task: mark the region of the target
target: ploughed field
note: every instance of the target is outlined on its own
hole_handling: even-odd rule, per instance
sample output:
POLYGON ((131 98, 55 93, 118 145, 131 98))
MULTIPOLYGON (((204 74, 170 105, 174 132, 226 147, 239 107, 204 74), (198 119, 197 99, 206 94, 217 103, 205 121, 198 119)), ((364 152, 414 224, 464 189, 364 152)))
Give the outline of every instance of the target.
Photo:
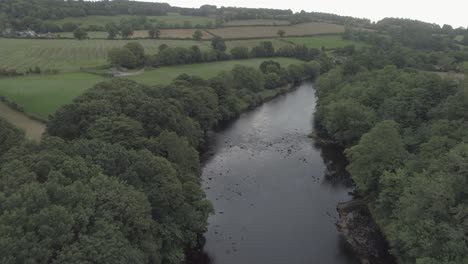
POLYGON ((287 26, 262 26, 240 27, 229 27, 213 29, 206 30, 214 35, 227 39, 246 38, 278 37, 278 31, 281 30, 285 31, 285 36, 304 36, 324 34, 338 34, 344 32, 344 26, 340 25, 325 23, 321 23, 311 22, 309 23, 305 23, 287 26))
MULTIPOLYGON (((72 100, 97 83, 109 80, 108 78, 82 73, 66 73, 68 74, 48 75, 35 75, 19 77, 0 78, 0 95, 24 108, 25 112, 41 118, 46 119, 60 107, 71 102, 72 100)), ((214 76, 223 71, 227 71, 231 69, 236 65, 241 65, 257 67, 267 59, 248 59, 246 60, 236 60, 219 62, 162 67, 157 69, 145 71, 142 75, 124 77, 138 82, 151 85, 168 84, 177 76, 184 73, 192 75, 197 75, 204 78, 209 78, 214 76)), ((304 63, 296 59, 288 58, 275 58, 271 60, 278 61, 284 67, 294 63, 304 63)))

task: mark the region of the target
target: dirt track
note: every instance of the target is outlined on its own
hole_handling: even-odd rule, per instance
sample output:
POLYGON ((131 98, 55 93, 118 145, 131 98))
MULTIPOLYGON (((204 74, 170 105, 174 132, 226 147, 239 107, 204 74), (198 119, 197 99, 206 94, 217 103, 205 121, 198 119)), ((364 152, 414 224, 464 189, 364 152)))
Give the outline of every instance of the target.
POLYGON ((46 124, 30 118, 18 111, 14 110, 1 101, 0 103, 0 116, 8 121, 20 129, 24 131, 27 138, 37 142, 39 142, 46 128, 46 124))

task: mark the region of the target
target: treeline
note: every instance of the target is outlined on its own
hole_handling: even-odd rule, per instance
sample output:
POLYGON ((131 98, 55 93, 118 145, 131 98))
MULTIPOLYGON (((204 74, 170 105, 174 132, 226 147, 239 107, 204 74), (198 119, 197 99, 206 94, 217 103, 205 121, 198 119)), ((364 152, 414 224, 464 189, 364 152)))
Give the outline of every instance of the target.
POLYGON ((466 82, 459 82, 433 74, 411 69, 401 65, 397 68, 392 60, 379 60, 385 56, 373 57, 377 53, 389 53, 388 50, 377 50, 372 49, 347 59, 346 64, 331 71, 319 79, 316 86, 318 100, 316 116, 317 125, 346 149, 345 153, 349 161, 348 170, 351 174, 358 192, 369 200, 371 210, 391 245, 391 251, 401 263, 426 263, 451 264, 468 262, 468 224, 467 220, 468 204, 468 114, 468 86, 466 82))
POLYGON ((28 18, 44 20, 51 20, 62 19, 68 17, 82 17, 94 15, 112 16, 113 15, 130 15, 153 16, 166 15, 172 6, 165 3, 155 3, 136 1, 119 0, 115 1, 74 1, 52 0, 2 0, 0 3, 0 13, 5 13, 14 25, 21 26, 21 20, 28 18))
POLYGON ((305 12, 303 9, 302 11, 294 14, 290 16, 289 20, 294 24, 309 22, 321 22, 337 24, 346 25, 357 27, 370 27, 372 24, 369 19, 351 17, 349 16, 342 16, 334 14, 317 12, 305 12))
MULTIPOLYGON (((261 58, 282 57, 290 57, 299 59, 304 61, 319 60, 323 69, 330 69, 333 65, 333 61, 326 53, 314 48, 309 48, 304 45, 286 46, 276 50, 271 41, 265 41, 250 49, 244 46, 234 47, 227 54, 227 47, 225 41, 218 37, 211 40, 211 49, 207 50, 202 50, 197 46, 187 47, 170 47, 165 44, 160 45, 158 53, 151 55, 146 54, 142 45, 137 42, 131 42, 120 48, 115 48, 109 51, 108 56, 109 62, 113 65, 132 69, 144 66, 157 67, 170 65, 174 65, 220 61, 234 59, 261 58)), ((354 54, 354 45, 337 51, 341 52, 354 54)))
MULTIPOLYGON (((354 58, 348 66, 353 66, 347 70, 361 68, 370 69, 377 68, 381 69, 386 65, 390 64, 395 65, 399 68, 415 68, 430 71, 450 71, 459 72, 463 71, 463 62, 468 61, 468 49, 457 44, 454 38, 445 36, 435 35, 431 33, 427 33, 427 38, 424 38, 424 44, 420 45, 412 45, 416 42, 409 43, 401 38, 406 35, 409 40, 412 34, 406 33, 401 35, 383 32, 358 31, 347 29, 344 35, 344 39, 366 42, 368 46, 356 51, 354 58)), ((400 31, 406 31, 404 28, 400 31)))
POLYGON ((30 67, 24 71, 19 71, 14 69, 10 69, 0 68, 0 77, 8 77, 21 76, 35 74, 58 74, 60 70, 54 69, 46 69, 42 70, 38 65, 33 68, 30 67))
POLYGON ((39 145, 23 141, 21 133, 0 119, 0 259, 2 263, 164 263, 184 263, 185 251, 197 244, 198 238, 206 229, 208 216, 213 210, 202 189, 198 178, 200 171, 198 148, 204 144, 206 131, 221 121, 233 118, 246 108, 255 106, 264 99, 265 88, 277 89, 274 94, 281 93, 281 85, 316 76, 320 72, 319 64, 312 62, 305 66, 294 65, 284 68, 274 62, 266 61, 260 69, 238 66, 209 80, 205 80, 195 76, 181 75, 168 86, 152 87, 121 79, 99 84, 56 112, 48 124, 47 134, 39 145), (269 78, 277 73, 281 82, 271 86, 269 78))

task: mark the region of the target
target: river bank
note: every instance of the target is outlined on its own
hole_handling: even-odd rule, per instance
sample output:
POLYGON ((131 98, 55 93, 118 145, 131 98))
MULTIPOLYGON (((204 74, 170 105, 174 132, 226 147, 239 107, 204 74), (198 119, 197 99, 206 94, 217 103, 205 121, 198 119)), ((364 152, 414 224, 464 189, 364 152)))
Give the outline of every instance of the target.
POLYGON ((348 244, 352 247, 359 259, 361 264, 394 264, 397 262, 388 252, 389 245, 372 216, 368 208, 368 203, 365 199, 356 198, 348 202, 338 203, 337 208, 339 216, 337 223, 337 227, 340 232, 342 232, 348 244))

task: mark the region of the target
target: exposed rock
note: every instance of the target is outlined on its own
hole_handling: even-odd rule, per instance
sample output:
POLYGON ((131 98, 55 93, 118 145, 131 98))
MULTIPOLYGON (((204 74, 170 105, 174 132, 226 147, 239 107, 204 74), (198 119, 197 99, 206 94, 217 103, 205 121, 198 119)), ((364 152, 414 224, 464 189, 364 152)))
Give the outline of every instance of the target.
POLYGON ((362 264, 395 264, 396 262, 394 258, 388 253, 388 244, 374 221, 364 200, 360 199, 354 199, 352 201, 338 204, 337 209, 339 216, 338 222, 336 224, 339 230, 344 236, 346 240, 354 250, 359 259, 362 264))

